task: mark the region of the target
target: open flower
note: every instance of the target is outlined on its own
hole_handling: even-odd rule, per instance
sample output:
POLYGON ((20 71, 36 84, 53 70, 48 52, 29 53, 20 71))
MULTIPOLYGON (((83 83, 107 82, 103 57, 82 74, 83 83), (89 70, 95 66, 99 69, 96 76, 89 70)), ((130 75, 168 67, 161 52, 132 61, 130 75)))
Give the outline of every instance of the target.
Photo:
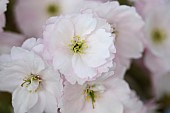
POLYGON ((61 107, 61 112, 64 113, 104 113, 102 112, 111 113, 139 113, 144 110, 144 112, 141 113, 145 113, 144 109, 142 102, 138 100, 135 94, 130 91, 129 87, 125 81, 124 80, 111 77, 107 78, 103 77, 106 75, 103 75, 102 77, 92 82, 87 82, 83 85, 77 85, 79 84, 72 85, 68 83, 65 84, 64 90, 64 94, 63 98, 64 102, 62 109, 61 107))
POLYGON ((81 84, 87 80, 91 80, 94 79, 102 73, 107 72, 109 67, 112 67, 112 59, 114 58, 114 54, 116 51, 113 43, 114 41, 114 37, 110 34, 112 33, 106 31, 110 30, 110 25, 103 20, 102 19, 93 17, 91 14, 73 14, 75 15, 70 15, 50 18, 47 22, 47 24, 44 32, 43 41, 45 48, 46 52, 50 54, 51 55, 53 60, 52 61, 54 68, 59 70, 65 77, 68 81, 74 84, 76 81, 81 84))
POLYGON ((115 40, 115 46, 117 50, 116 55, 116 60, 115 62, 120 66, 117 66, 115 70, 117 74, 121 77, 123 77, 125 73, 119 73, 121 72, 125 72, 129 67, 131 58, 132 59, 136 59, 141 57, 144 49, 142 38, 142 30, 144 23, 142 19, 137 13, 135 9, 135 8, 123 5, 118 5, 120 4, 116 1, 108 2, 103 3, 98 1, 94 1, 78 0, 79 2, 72 0, 62 0, 63 4, 63 12, 68 13, 76 12, 87 13, 90 11, 94 13, 94 15, 95 15, 104 19, 110 24, 113 30, 111 34, 116 35, 115 40), (67 1, 69 5, 65 8, 64 4, 67 4, 67 1), (119 68, 119 67, 123 67, 124 68, 119 68))
POLYGON ((24 0, 18 0, 16 1, 15 10, 15 15, 17 23, 22 33, 23 32, 26 36, 31 37, 36 37, 41 38, 42 34, 42 28, 45 23, 46 19, 47 19, 52 16, 56 16, 56 15, 60 14, 60 7, 58 1, 58 0, 24 0))
POLYGON ((1 65, 0 66, 1 71, 0 72, 0 90, 12 92, 12 104, 14 108, 14 112, 17 113, 40 113, 44 112, 49 113, 57 113, 58 107, 60 106, 62 91, 63 86, 62 85, 62 80, 60 79, 60 75, 59 73, 55 71, 39 56, 32 51, 29 51, 25 49, 18 47, 13 47, 11 50, 11 54, 9 55, 2 55, 0 58, 1 65))
POLYGON ((170 32, 169 27, 168 25, 170 20, 170 16, 167 11, 168 9, 170 9, 165 6, 161 6, 151 10, 145 18, 146 22, 145 32, 146 34, 147 46, 149 50, 150 51, 156 56, 161 57, 165 56, 170 55, 169 49, 170 45, 170 32), (162 18, 163 16, 164 18, 164 19, 162 18))
POLYGON ((155 74, 163 75, 168 72, 170 71, 170 64, 169 66, 170 58, 170 50, 169 52, 170 44, 170 31, 169 29, 170 13, 166 11, 170 9, 169 8, 168 6, 164 4, 165 5, 161 5, 158 7, 156 7, 149 11, 145 16, 146 25, 145 28, 145 35, 147 51, 145 54, 145 64, 155 76, 155 74), (161 71, 160 69, 161 67, 161 71))

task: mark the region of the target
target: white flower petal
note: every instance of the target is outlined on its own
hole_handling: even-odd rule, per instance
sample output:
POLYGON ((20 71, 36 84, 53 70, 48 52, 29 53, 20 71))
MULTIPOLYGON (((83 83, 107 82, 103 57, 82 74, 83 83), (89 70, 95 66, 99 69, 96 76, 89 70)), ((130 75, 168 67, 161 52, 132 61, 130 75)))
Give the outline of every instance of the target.
POLYGON ((58 105, 56 99, 57 98, 53 95, 47 92, 45 94, 46 98, 46 102, 45 111, 47 113, 58 113, 58 105))
POLYGON ((87 64, 89 66, 94 67, 94 68, 102 65, 107 62, 106 59, 110 57, 110 52, 109 50, 112 43, 113 45, 113 38, 110 33, 106 33, 104 29, 100 29, 95 32, 95 33, 88 37, 87 42, 88 48, 86 50, 84 55, 82 55, 82 59, 86 65, 87 64))
POLYGON ((42 113, 44 110, 45 106, 46 102, 45 104, 46 101, 45 98, 46 100, 44 92, 40 92, 38 95, 38 100, 34 107, 30 110, 29 111, 28 113, 42 113))
POLYGON ((96 20, 91 16, 93 15, 78 15, 78 16, 74 18, 73 22, 75 25, 75 31, 76 35, 80 36, 81 37, 82 37, 89 34, 93 31, 95 30, 97 24, 96 20))
MULTIPOLYGON (((74 36, 74 27, 70 20, 66 18, 62 18, 61 16, 62 19, 59 18, 59 20, 57 17, 56 22, 54 25, 49 24, 51 25, 47 25, 47 26, 44 32, 44 43, 47 44, 48 44, 47 47, 49 47, 54 50, 50 50, 51 53, 57 49, 64 48, 68 48, 68 44, 70 44, 71 40, 74 36), (49 31, 51 29, 47 28, 49 27, 52 26, 50 33, 49 31)), ((46 49, 46 45, 45 47, 46 49)))
POLYGON ((82 113, 104 113, 102 112, 111 113, 123 113, 123 108, 124 110, 123 106, 120 101, 116 100, 113 98, 112 99, 112 95, 103 95, 103 96, 102 98, 97 100, 95 104, 95 108, 93 109, 91 104, 89 102, 88 107, 85 107, 82 113))
POLYGON ((6 71, 0 71, 0 82, 1 86, 0 84, 0 90, 5 91, 13 92, 18 86, 19 84, 20 86, 20 82, 21 83, 23 78, 23 74, 21 73, 19 73, 13 70, 13 71, 8 70, 6 71))
POLYGON ((53 65, 55 69, 59 69, 60 71, 60 68, 63 73, 70 73, 68 72, 70 70, 68 66, 72 65, 71 64, 71 58, 72 56, 68 54, 66 50, 58 49, 58 51, 54 56, 53 61, 53 65), (67 69, 68 71, 66 71, 67 69), (65 71, 67 72, 64 72, 65 71))
POLYGON ((45 90, 50 93, 54 95, 55 95, 56 99, 57 103, 58 101, 58 106, 62 104, 62 103, 61 99, 62 101, 63 89, 63 81, 60 77, 60 76, 59 72, 54 71, 53 69, 48 68, 39 74, 43 75, 41 76, 45 81, 43 82, 43 86, 44 90, 45 90))
POLYGON ((78 77, 83 78, 90 78, 94 77, 97 73, 95 69, 87 66, 88 65, 84 65, 86 64, 82 61, 82 59, 80 55, 76 55, 76 53, 73 57, 72 62, 73 68, 78 77))
POLYGON ((32 67, 32 66, 36 68, 33 68, 32 73, 36 73, 36 74, 38 73, 45 68, 45 65, 41 57, 37 55, 33 52, 28 51, 24 49, 17 47, 13 47, 11 51, 11 56, 13 60, 22 60, 30 64, 28 65, 32 67))
POLYGON ((64 113, 79 113, 79 112, 82 108, 85 103, 84 98, 83 96, 82 96, 83 91, 82 88, 82 86, 80 85, 75 85, 72 87, 71 87, 72 85, 66 82, 66 84, 64 88, 64 96, 63 101, 64 105, 61 109, 61 112, 64 113), (82 93, 76 93, 75 93, 75 91, 80 92, 82 93))
POLYGON ((36 42, 36 38, 29 38, 31 39, 27 39, 22 45, 23 48, 30 50, 35 46, 37 41, 36 42))
POLYGON ((38 94, 36 93, 31 93, 26 90, 20 86, 13 92, 12 101, 12 102, 14 109, 14 111, 17 113, 23 113, 27 112, 37 103, 38 99, 38 94))

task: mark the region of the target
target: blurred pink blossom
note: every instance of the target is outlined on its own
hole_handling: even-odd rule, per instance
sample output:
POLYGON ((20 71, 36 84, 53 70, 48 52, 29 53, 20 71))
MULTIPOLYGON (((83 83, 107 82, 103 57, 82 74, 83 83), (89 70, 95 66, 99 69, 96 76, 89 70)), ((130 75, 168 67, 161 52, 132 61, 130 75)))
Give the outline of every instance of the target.
POLYGON ((60 14, 60 7, 58 3, 58 0, 36 0, 36 3, 35 0, 17 0, 16 3, 14 13, 15 11, 15 15, 17 24, 21 31, 23 33, 28 37, 35 37, 40 38, 42 37, 43 25, 45 25, 45 20, 52 16, 56 16, 56 15, 60 14))
POLYGON ((22 35, 10 32, 4 32, 0 33, 0 54, 2 54, 9 53, 11 48, 14 46, 20 46, 22 43, 26 38, 22 35))

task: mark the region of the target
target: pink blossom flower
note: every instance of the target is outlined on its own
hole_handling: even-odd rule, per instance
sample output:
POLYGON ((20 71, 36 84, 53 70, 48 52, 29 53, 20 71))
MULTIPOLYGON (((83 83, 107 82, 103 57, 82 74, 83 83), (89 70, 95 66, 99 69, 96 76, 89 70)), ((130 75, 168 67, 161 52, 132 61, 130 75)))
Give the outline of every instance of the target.
POLYGON ((116 50, 117 48, 116 59, 117 65, 118 65, 115 70, 117 74, 121 74, 118 76, 123 77, 125 73, 119 73, 121 72, 125 72, 129 67, 131 58, 132 59, 136 59, 141 57, 144 49, 143 41, 142 36, 142 29, 144 25, 144 23, 142 19, 137 13, 135 9, 135 8, 123 5, 118 5, 120 4, 116 1, 102 3, 98 1, 92 1, 78 0, 78 2, 73 0, 62 0, 63 4, 63 7, 61 8, 65 14, 70 13, 77 12, 86 13, 93 12, 94 14, 95 15, 104 19, 111 25, 112 29, 112 35, 116 35, 115 42, 116 50), (125 67, 123 68, 118 68, 120 67, 125 67))
POLYGON ((114 42, 114 38, 109 31, 110 31, 111 28, 109 24, 107 23, 102 19, 93 17, 93 15, 89 14, 72 14, 74 15, 70 15, 50 18, 47 22, 46 28, 45 28, 43 40, 46 51, 48 53, 52 56, 52 61, 54 68, 60 71, 65 77, 68 81, 72 83, 76 83, 76 81, 81 84, 86 81, 95 79, 99 75, 104 72, 108 72, 108 68, 113 67, 112 60, 114 58, 114 54, 116 51, 113 42, 114 42))

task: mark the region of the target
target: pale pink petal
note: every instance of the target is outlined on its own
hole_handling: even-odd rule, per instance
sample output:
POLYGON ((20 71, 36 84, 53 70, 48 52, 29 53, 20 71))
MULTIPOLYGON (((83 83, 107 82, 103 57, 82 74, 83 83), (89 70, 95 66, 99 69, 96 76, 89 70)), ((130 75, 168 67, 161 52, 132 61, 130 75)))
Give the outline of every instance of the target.
POLYGON ((85 64, 82 60, 80 55, 76 55, 76 54, 73 56, 72 63, 74 71, 77 75, 78 77, 83 78, 90 78, 94 77, 97 73, 95 69, 93 68, 91 68, 86 65, 85 64))
POLYGON ((84 55, 82 55, 82 59, 86 65, 87 64, 88 66, 95 67, 100 66, 105 63, 106 63, 106 59, 110 57, 110 53, 109 49, 111 45, 113 42, 113 37, 111 37, 111 34, 107 33, 106 33, 104 29, 100 29, 95 32, 95 33, 88 37, 87 41, 88 47, 86 51, 84 52, 88 52, 84 55))
POLYGON ((28 93, 28 91, 20 86, 13 92, 12 101, 12 103, 14 108, 14 112, 19 113, 23 113, 27 112, 37 103, 38 99, 38 94, 36 93, 28 93))
POLYGON ((96 20, 91 16, 93 15, 88 14, 90 15, 80 15, 74 18, 73 21, 75 25, 75 31, 76 35, 80 36, 81 37, 82 37, 89 34, 94 30, 95 30, 96 24, 97 24, 96 20))

